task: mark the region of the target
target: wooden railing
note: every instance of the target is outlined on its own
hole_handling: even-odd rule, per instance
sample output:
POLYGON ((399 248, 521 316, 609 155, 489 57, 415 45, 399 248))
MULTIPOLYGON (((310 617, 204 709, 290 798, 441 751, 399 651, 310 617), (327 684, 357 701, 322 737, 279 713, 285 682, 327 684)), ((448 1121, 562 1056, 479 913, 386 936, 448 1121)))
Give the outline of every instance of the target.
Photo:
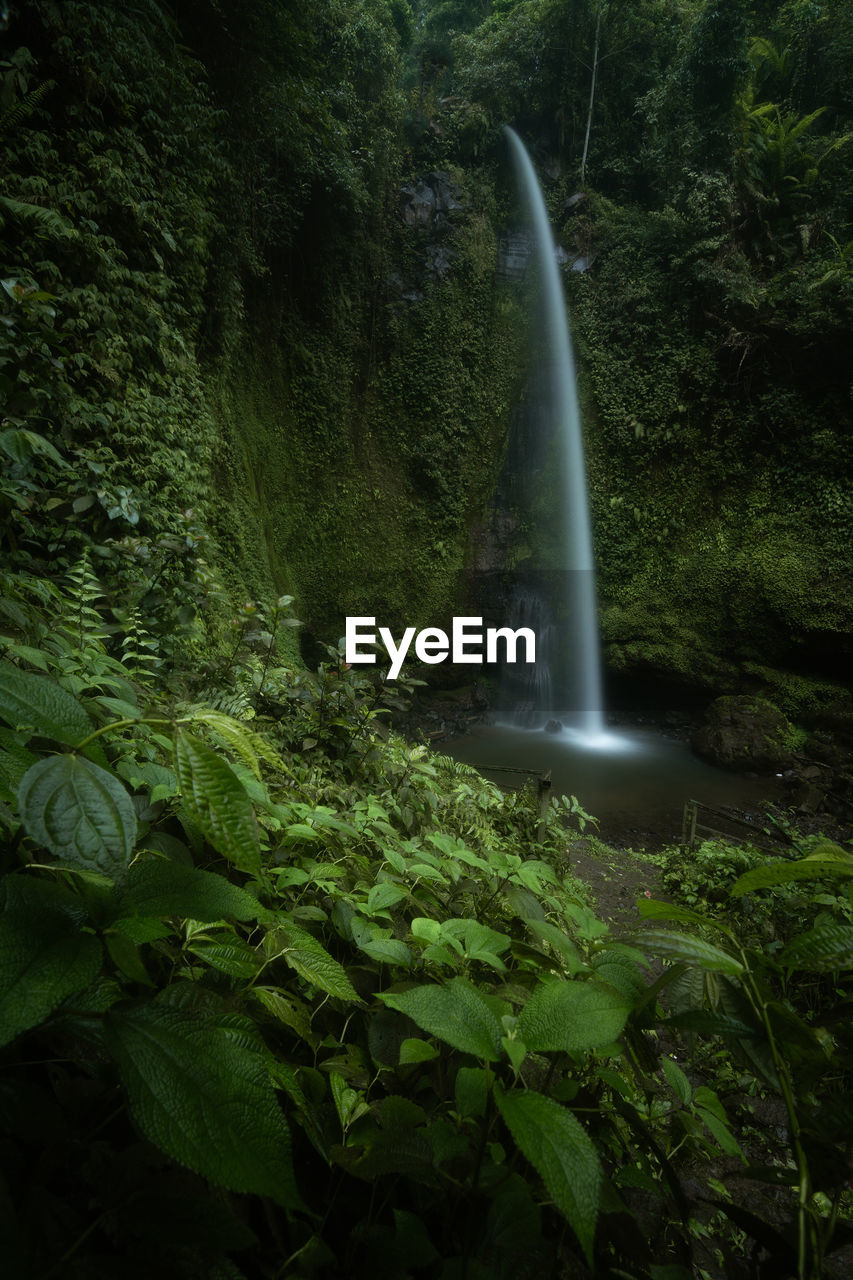
POLYGON ((781 829, 775 834, 767 828, 745 818, 738 817, 695 800, 688 800, 684 806, 681 840, 681 849, 690 849, 699 841, 706 839, 743 840, 746 833, 750 844, 771 853, 779 853, 790 849, 791 841, 781 829))

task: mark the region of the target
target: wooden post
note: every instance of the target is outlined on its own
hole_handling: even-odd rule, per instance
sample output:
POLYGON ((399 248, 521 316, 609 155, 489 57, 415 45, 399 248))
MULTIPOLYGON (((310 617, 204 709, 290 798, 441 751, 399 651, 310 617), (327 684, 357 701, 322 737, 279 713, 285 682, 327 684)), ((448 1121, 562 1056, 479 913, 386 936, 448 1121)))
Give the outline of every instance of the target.
POLYGON ((683 813, 681 841, 681 847, 684 852, 695 844, 697 817, 697 802, 689 800, 685 802, 683 813))
POLYGON ((540 776, 537 787, 537 798, 539 802, 539 821, 537 829, 537 843, 543 843, 546 827, 546 816, 551 796, 552 781, 550 770, 548 772, 540 776))

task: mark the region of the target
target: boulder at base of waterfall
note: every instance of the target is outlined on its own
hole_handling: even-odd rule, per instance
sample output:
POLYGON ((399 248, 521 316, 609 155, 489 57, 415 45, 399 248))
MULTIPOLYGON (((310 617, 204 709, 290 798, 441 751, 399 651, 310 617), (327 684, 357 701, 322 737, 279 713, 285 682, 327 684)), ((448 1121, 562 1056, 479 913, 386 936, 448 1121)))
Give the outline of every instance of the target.
POLYGON ((713 701, 706 714, 706 724, 692 737, 692 746, 695 753, 710 762, 724 768, 762 772, 777 772, 790 766, 792 762, 790 743, 792 729, 785 716, 772 704, 762 699, 743 696, 725 696, 713 701))

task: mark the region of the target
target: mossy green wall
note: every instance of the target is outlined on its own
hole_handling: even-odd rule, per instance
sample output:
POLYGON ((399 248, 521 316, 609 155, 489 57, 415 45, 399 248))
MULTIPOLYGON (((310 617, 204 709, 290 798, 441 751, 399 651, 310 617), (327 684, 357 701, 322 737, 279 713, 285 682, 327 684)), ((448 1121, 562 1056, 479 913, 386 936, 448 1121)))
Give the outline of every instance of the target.
POLYGON ((229 362, 210 377, 210 394, 221 437, 215 464, 216 536, 232 586, 260 595, 284 590, 297 596, 296 609, 312 633, 332 642, 342 633, 346 614, 374 614, 386 625, 423 625, 444 619, 454 608, 466 559, 470 524, 487 503, 500 469, 521 354, 519 308, 495 278, 497 240, 484 214, 468 197, 449 241, 454 257, 445 279, 431 279, 422 260, 429 241, 420 230, 393 223, 388 229, 423 294, 416 302, 400 299, 381 281, 372 283, 370 297, 359 296, 362 279, 337 279, 342 303, 338 315, 315 329, 293 310, 279 319, 277 331, 253 318, 229 362), (359 315, 373 326, 367 332, 352 318, 359 315))

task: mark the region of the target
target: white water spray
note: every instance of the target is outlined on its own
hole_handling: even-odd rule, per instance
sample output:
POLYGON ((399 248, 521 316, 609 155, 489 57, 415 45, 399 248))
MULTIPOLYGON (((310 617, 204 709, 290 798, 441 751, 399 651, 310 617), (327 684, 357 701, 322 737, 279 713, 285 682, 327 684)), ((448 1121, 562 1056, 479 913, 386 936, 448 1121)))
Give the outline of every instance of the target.
POLYGON ((574 675, 573 696, 580 710, 575 732, 578 739, 593 747, 605 746, 610 740, 604 725, 600 652, 597 619, 595 579, 582 433, 574 362, 566 310, 552 234, 542 194, 531 159, 515 131, 506 129, 521 188, 534 229, 542 263, 545 335, 551 370, 551 411, 558 430, 561 456, 562 480, 569 615, 571 620, 570 660, 574 675))

